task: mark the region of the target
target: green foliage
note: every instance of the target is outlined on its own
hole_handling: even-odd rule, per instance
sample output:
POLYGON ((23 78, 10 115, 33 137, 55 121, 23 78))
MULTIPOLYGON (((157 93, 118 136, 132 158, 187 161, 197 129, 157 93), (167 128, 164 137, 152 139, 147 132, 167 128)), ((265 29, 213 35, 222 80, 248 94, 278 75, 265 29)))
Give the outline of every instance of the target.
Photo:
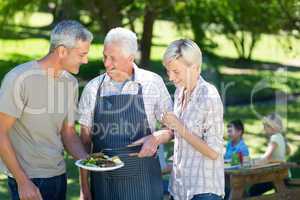
MULTIPOLYGON (((288 161, 293 162, 295 162, 300 163, 300 148, 298 147, 296 152, 288 159, 288 161)), ((300 169, 294 168, 296 169, 291 169, 290 172, 291 172, 292 178, 300 178, 300 169)))
POLYGON ((214 4, 215 12, 213 12, 215 23, 220 25, 222 27, 215 32, 220 33, 224 33, 233 43, 235 47, 240 58, 245 59, 250 59, 254 48, 262 33, 277 33, 282 26, 280 10, 278 5, 275 0, 268 0, 264 1, 256 0, 249 1, 237 0, 224 0, 214 4))
POLYGON ((210 23, 212 20, 211 12, 213 11, 211 2, 208 0, 192 0, 188 1, 180 1, 174 5, 175 16, 174 20, 175 20, 179 29, 191 29, 193 32, 194 36, 194 40, 203 48, 207 50, 216 47, 216 44, 211 40, 207 37, 206 32, 210 26, 211 24, 210 23))
POLYGON ((278 3, 283 14, 285 23, 283 29, 289 31, 290 31, 291 34, 294 35, 299 38, 300 36, 299 30, 300 28, 300 11, 299 13, 300 7, 300 1, 298 0, 277 0, 278 3), (293 31, 296 30, 298 31, 293 31))
POLYGON ((6 24, 10 23, 14 23, 14 16, 16 12, 21 11, 26 14, 29 14, 29 12, 37 11, 39 8, 41 4, 45 3, 46 0, 0 0, 0 14, 1 12, 0 19, 0 23, 1 25, 4 23, 6 24))
MULTIPOLYGON (((233 43, 240 59, 251 59, 252 53, 262 33, 279 33, 280 30, 283 30, 287 23, 287 13, 285 16, 282 11, 282 7, 278 0, 264 0, 266 1, 256 0, 247 1, 243 0, 189 0, 191 1, 180 2, 174 7, 178 17, 176 19, 181 28, 190 27, 193 31, 195 39, 202 47, 208 50, 216 45, 209 39, 209 33, 220 34, 224 34, 233 43)), ((298 7, 299 1, 293 0, 294 4, 288 3, 288 0, 279 1, 288 8, 295 8, 298 1, 298 7)), ((293 13, 298 13, 293 9, 293 13)))

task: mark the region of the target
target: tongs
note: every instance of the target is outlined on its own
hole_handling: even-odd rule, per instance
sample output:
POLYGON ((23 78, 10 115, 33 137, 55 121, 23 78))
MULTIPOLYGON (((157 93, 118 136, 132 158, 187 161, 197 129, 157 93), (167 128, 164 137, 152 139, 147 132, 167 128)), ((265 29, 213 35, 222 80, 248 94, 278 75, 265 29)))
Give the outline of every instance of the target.
MULTIPOLYGON (((103 149, 99 152, 91 154, 91 156, 96 156, 94 157, 106 155, 105 154, 104 152, 109 151, 107 152, 112 151, 118 152, 119 151, 126 150, 131 147, 138 147, 142 145, 140 144, 130 144, 124 147, 114 148, 107 148, 103 149)), ((127 153, 120 153, 118 154, 117 152, 116 156, 138 156, 139 153, 137 152, 133 153, 127 152, 129 153, 125 152, 127 153)))

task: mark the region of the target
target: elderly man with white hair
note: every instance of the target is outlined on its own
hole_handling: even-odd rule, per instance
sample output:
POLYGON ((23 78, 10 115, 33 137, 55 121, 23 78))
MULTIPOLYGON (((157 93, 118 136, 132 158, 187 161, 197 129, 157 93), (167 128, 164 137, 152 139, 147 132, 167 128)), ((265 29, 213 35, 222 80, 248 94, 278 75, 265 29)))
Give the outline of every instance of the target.
POLYGON ((90 187, 88 183, 88 175, 87 171, 81 170, 81 199, 112 200, 158 200, 163 199, 163 189, 160 165, 156 153, 159 144, 166 142, 171 138, 172 134, 170 130, 163 130, 155 131, 155 127, 158 120, 160 120, 163 113, 172 109, 172 101, 165 85, 161 77, 155 73, 141 69, 133 62, 138 49, 136 34, 131 31, 124 28, 114 28, 108 32, 104 40, 103 61, 107 72, 90 81, 86 86, 81 97, 79 108, 80 117, 78 121, 81 125, 81 138, 89 151, 92 143, 92 152, 103 152, 109 156, 119 155, 125 166, 114 171, 104 172, 91 172, 90 177, 90 187))
POLYGON ((67 20, 57 24, 51 32, 49 53, 45 57, 19 65, 10 71, 3 80, 0 92, 0 157, 5 166, 1 165, 5 170, 8 175, 8 183, 12 200, 62 200, 66 199, 66 188, 67 184, 66 167, 64 159, 64 147, 76 159, 86 158, 87 154, 74 128, 75 114, 78 95, 78 84, 76 79, 71 73, 76 74, 78 73, 80 65, 89 62, 87 57, 90 45, 93 37, 91 33, 79 23, 75 21, 67 20))

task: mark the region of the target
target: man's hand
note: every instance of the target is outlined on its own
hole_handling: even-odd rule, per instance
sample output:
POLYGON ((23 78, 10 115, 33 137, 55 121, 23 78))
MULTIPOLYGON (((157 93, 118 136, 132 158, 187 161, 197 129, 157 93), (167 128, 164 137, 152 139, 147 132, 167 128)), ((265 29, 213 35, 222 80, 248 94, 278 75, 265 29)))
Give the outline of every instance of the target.
POLYGON ((82 159, 86 159, 88 156, 87 152, 86 152, 84 147, 79 137, 76 133, 74 124, 70 124, 66 122, 63 125, 61 132, 62 138, 63 143, 65 148, 70 155, 75 159, 77 160, 82 159))
POLYGON ((31 182, 17 159, 16 153, 12 144, 10 140, 9 133, 9 131, 14 124, 16 120, 16 118, 0 112, 0 157, 5 164, 8 169, 16 180, 18 186, 18 190, 19 196, 21 200, 42 200, 42 197, 40 193, 38 188, 31 182))
POLYGON ((20 199, 21 200, 42 200, 42 197, 38 188, 28 179, 26 179, 26 180, 22 182, 18 182, 18 191, 20 199))
POLYGON ((80 193, 80 200, 92 200, 92 196, 90 191, 88 187, 86 188, 81 188, 80 193))
POLYGON ((134 142, 133 145, 143 144, 141 145, 143 145, 141 150, 138 155, 138 157, 150 157, 154 155, 156 153, 159 143, 158 139, 153 135, 148 135, 134 142))
POLYGON ((80 170, 80 200, 92 200, 92 196, 90 190, 89 183, 88 179, 89 173, 87 170, 81 169, 80 170))

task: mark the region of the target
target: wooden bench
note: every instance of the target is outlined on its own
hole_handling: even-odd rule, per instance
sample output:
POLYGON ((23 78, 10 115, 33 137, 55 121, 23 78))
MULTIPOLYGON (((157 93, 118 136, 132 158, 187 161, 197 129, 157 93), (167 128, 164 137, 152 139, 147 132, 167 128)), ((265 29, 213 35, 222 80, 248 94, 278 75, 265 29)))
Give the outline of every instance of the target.
MULTIPOLYGON (((286 185, 286 181, 288 178, 288 172, 289 168, 295 167, 295 163, 279 163, 275 164, 271 164, 253 168, 243 168, 231 170, 225 170, 226 184, 230 184, 230 192, 229 199, 234 200, 248 199, 249 200, 281 200, 279 199, 286 200, 300 200, 300 187, 289 187, 286 185), (252 197, 245 197, 244 194, 246 189, 255 184, 262 183, 266 182, 273 182, 276 192, 272 194, 252 197)), ((290 180, 290 183, 293 184, 293 180, 290 180)))

